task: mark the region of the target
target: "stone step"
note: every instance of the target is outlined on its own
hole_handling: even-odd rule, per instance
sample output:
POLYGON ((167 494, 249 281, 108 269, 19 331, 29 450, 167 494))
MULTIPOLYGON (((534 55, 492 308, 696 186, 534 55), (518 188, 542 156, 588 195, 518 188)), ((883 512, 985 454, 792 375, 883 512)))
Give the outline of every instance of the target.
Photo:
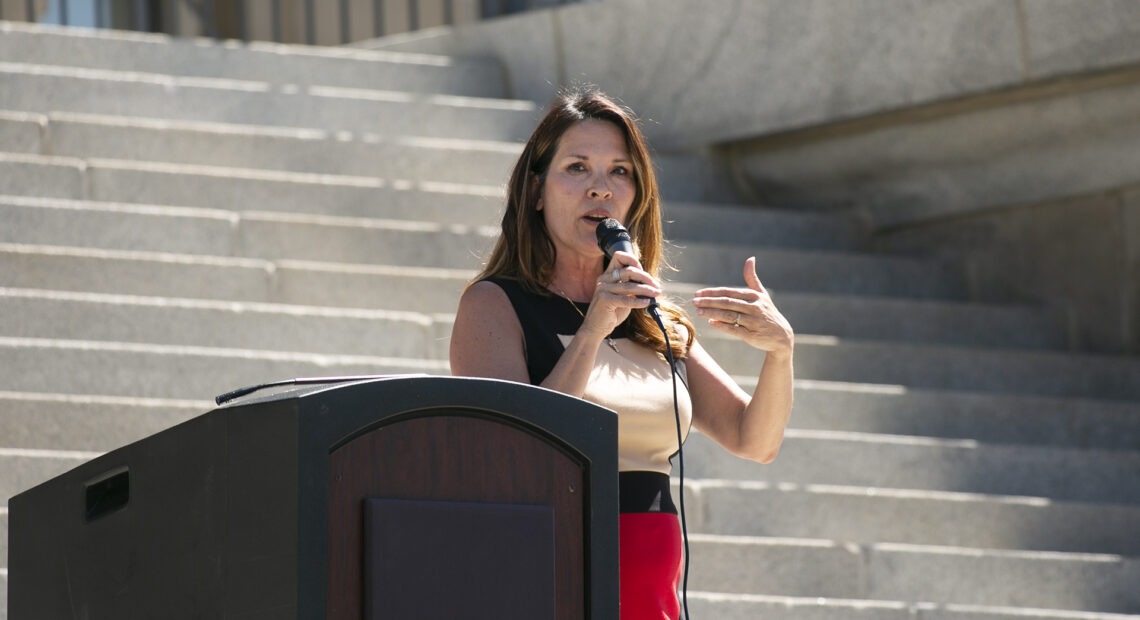
POLYGON ((278 303, 352 308, 409 310, 430 312, 438 308, 454 308, 464 285, 474 273, 469 271, 372 265, 354 265, 286 260, 270 261, 219 256, 203 256, 147 251, 110 250, 52 246, 40 246, 0 243, 0 287, 35 287, 63 291, 143 295, 147 296, 278 303))
POLYGON ((0 395, 0 435, 7 445, 39 450, 109 451, 151 435, 213 409, 215 405, 209 397, 199 400, 145 398, 91 394, 38 393, 3 391, 0 395))
POLYGON ((951 439, 971 439, 986 443, 1066 446, 1087 449, 1140 451, 1140 406, 1133 402, 910 389, 903 386, 801 380, 796 381, 795 408, 790 424, 796 429, 862 432, 890 435, 914 435, 951 439))
POLYGON ((179 297, 242 301, 279 301, 281 296, 275 293, 276 286, 282 279, 289 280, 274 263, 264 260, 145 251, 113 250, 2 243, 0 247, 0 285, 11 287, 41 287, 55 290, 85 292, 106 292, 166 297, 179 297))
POLYGON ((968 288, 963 275, 957 266, 932 259, 921 259, 828 251, 798 252, 776 248, 765 248, 755 244, 726 244, 694 242, 678 242, 676 247, 666 249, 669 261, 678 271, 668 275, 667 280, 702 284, 706 286, 743 286, 743 264, 749 256, 755 256, 757 274, 762 283, 775 295, 786 291, 811 292, 880 297, 896 297, 918 299, 960 300, 968 298, 968 288))
POLYGON ((86 193, 84 164, 82 160, 71 158, 54 158, 31 154, 0 152, 0 194, 19 196, 34 196, 48 198, 83 198, 86 193))
POLYGON ((276 44, 263 42, 216 41, 99 29, 66 28, 0 21, 0 58, 10 61, 91 68, 245 80, 271 80, 277 83, 314 84, 360 88, 393 89, 427 93, 445 93, 478 97, 502 97, 505 91, 503 69, 497 62, 488 59, 377 51, 350 48, 276 44))
POLYGON ((33 198, 89 199, 102 202, 189 207, 236 211, 244 210, 351 217, 374 217, 433 222, 484 225, 498 221, 502 208, 501 187, 479 186, 266 170, 99 159, 84 160, 75 158, 0 153, 0 193, 33 198))
POLYGON ((100 248, 109 250, 166 252, 198 255, 231 256, 237 252, 236 234, 241 220, 239 212, 217 209, 100 202, 59 198, 0 195, 0 218, 7 224, 0 231, 0 242, 20 244, 42 244, 80 248, 100 248))
POLYGON ((58 394, 89 394, 143 398, 208 399, 240 387, 300 377, 406 374, 448 375, 447 361, 374 356, 321 354, 298 352, 195 346, 0 337, 0 366, 10 370, 0 381, 0 391, 58 394))
MULTIPOLYGON (((843 215, 760 207, 752 205, 734 205, 672 201, 663 189, 663 221, 666 238, 672 240, 699 241, 711 243, 756 244, 768 247, 795 247, 855 252, 864 251, 867 245, 866 236, 858 222, 843 215)), ((659 183, 666 184, 666 179, 659 179, 659 183)))
POLYGON ((401 220, 386 220, 262 212, 244 212, 237 230, 239 255, 252 258, 285 259, 338 263, 455 269, 473 268, 490 252, 497 231, 488 227, 401 220))
POLYGON ((691 535, 690 589, 745 594, 906 601, 938 601, 945 604, 997 606, 1121 613, 1134 613, 1140 610, 1140 591, 1133 586, 1140 580, 1140 560, 1117 555, 997 550, 884 543, 860 546, 827 540, 691 535))
POLYGON ((751 620, 758 618, 773 620, 976 620, 1013 620, 1031 617, 1055 620, 1138 620, 1140 615, 1015 607, 950 604, 813 597, 795 597, 776 595, 732 594, 716 592, 690 591, 688 598, 693 617, 714 618, 721 620, 751 620))
MULTIPOLYGON (((1140 400, 1140 361, 1132 357, 1025 350, 979 348, 894 342, 852 341, 824 336, 802 335, 796 339, 795 363, 797 376, 820 380, 897 385, 913 388, 1135 401, 1140 400)), ((763 362, 763 353, 709 329, 701 332, 703 345, 729 373, 741 377, 742 384, 753 380, 763 362)))
MULTIPOLYGON (((897 340, 920 343, 939 343, 960 346, 1005 347, 1040 349, 1066 349, 1067 343, 1064 316, 1059 309, 1023 304, 988 304, 933 300, 783 292, 773 294, 773 300, 798 333, 824 335, 856 340, 897 340)), ((682 303, 691 318, 697 316, 690 300, 698 286, 680 283, 668 289, 667 294, 682 303)), ((699 318, 696 322, 699 330, 703 325, 699 318)))
POLYGON ((0 446, 0 483, 0 496, 5 507, 11 497, 74 468, 100 455, 99 452, 49 450, 38 450, 22 448, 13 448, 0 446))
POLYGON ((44 138, 47 117, 45 115, 25 112, 15 112, 0 110, 0 143, 4 152, 13 153, 36 154, 43 154, 44 138))
POLYGON ((762 465, 731 456, 705 436, 695 432, 686 442, 684 455, 687 479, 728 479, 746 481, 906 489, 1042 497, 1058 501, 1124 504, 1140 504, 1140 485, 1135 484, 1136 472, 1140 470, 1140 452, 1083 450, 1063 447, 991 444, 976 441, 838 431, 803 430, 792 428, 787 431, 783 448, 774 463, 762 465))
POLYGON ((688 518, 689 531, 709 534, 828 539, 866 544, 883 542, 999 549, 1102 553, 1114 553, 1140 557, 1140 506, 1081 503, 1056 501, 1049 498, 835 485, 755 482, 702 479, 686 481, 688 515, 699 514, 699 519, 688 518))
MULTIPOLYGON (((242 255, 253 258, 284 258, 408 266, 471 268, 477 264, 477 257, 493 243, 497 230, 488 226, 436 223, 427 218, 419 220, 334 216, 268 211, 227 211, 215 209, 196 210, 181 208, 172 211, 182 228, 199 227, 188 232, 195 240, 213 235, 217 241, 203 245, 205 249, 216 249, 221 239, 230 241, 228 255, 242 255), (218 233, 223 226, 231 229, 224 235, 218 233)), ((70 242, 90 238, 85 244, 117 248, 104 240, 135 239, 140 243, 126 242, 127 250, 149 244, 159 246, 168 235, 171 222, 163 221, 161 211, 147 205, 98 204, 20 199, 0 200, 0 209, 13 216, 13 226, 0 233, 2 241, 24 243, 34 240, 60 245, 52 240, 57 233, 70 242), (59 225, 68 221, 87 221, 93 225, 89 233, 59 225), (36 203, 52 205, 41 208, 24 206, 36 203), (154 240, 154 231, 167 232, 154 240)), ((192 192, 192 183, 187 179, 186 192, 192 192)), ((183 247, 198 247, 188 241, 183 247)))
POLYGON ((57 156, 173 163, 289 171, 314 174, 328 174, 483 185, 505 185, 523 145, 509 142, 404 136, 386 136, 370 133, 334 132, 316 128, 258 126, 58 112, 44 115, 12 114, 0 116, 0 135, 11 134, 19 138, 12 151, 57 156), (28 144, 33 127, 39 136, 30 149, 28 144))
POLYGON ((257 80, 181 76, 158 73, 81 68, 0 61, 0 109, 27 112, 68 112, 261 125, 322 128, 331 131, 348 131, 458 139, 525 141, 538 119, 538 108, 533 102, 406 92, 395 87, 389 90, 317 85, 280 84, 257 80))
POLYGON ((18 337, 286 351, 326 354, 446 360, 451 322, 435 322, 430 315, 390 310, 371 310, 241 302, 64 292, 0 288, 0 317, 4 317, 0 335, 18 337))
POLYGON ((914 605, 905 602, 817 597, 796 597, 776 595, 736 594, 690 590, 687 597, 691 617, 712 618, 719 620, 753 620, 760 617, 769 620, 849 620, 916 620, 926 617, 915 613, 914 605))

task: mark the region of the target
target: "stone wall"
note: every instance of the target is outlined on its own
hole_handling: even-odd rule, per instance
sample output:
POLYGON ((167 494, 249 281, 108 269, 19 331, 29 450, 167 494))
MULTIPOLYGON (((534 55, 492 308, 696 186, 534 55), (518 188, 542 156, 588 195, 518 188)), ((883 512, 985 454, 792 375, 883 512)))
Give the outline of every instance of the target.
POLYGON ((1067 310, 1070 322, 1070 348, 1108 353, 1140 353, 1140 185, 1129 187, 1018 207, 987 211, 968 216, 944 219, 900 228, 876 235, 876 248, 886 252, 941 256, 965 263, 974 298, 999 303, 1035 300, 1067 310))
POLYGON ((1061 82, 938 105, 724 146, 722 155, 753 200, 797 207, 858 212, 882 251, 949 256, 967 263, 979 301, 1040 301, 1062 305, 1070 311, 1073 349, 1117 353, 1140 353, 1140 192, 1140 82, 1132 69, 1074 77, 1061 82))
POLYGON ((507 66, 514 96, 545 103, 560 85, 583 80, 623 99, 648 120, 655 144, 668 150, 765 135, 937 101, 1140 61, 1140 4, 1130 0, 795 0, 606 0, 453 28, 439 28, 363 44, 387 49, 496 56, 507 66))

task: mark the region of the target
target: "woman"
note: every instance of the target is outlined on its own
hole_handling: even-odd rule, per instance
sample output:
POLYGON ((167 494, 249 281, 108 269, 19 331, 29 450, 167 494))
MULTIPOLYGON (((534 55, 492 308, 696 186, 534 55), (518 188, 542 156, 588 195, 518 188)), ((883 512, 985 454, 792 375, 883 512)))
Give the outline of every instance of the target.
POLYGON ((754 257, 744 262, 744 288, 702 288, 692 300, 697 312, 710 326, 767 352, 753 395, 746 394, 698 343, 692 323, 681 309, 661 298, 662 227, 657 185, 646 142, 631 112, 595 90, 564 94, 554 104, 529 139, 511 177, 501 234, 484 269, 461 296, 451 340, 450 358, 453 375, 495 378, 534 384, 595 402, 619 413, 621 616, 624 620, 678 618, 679 607, 676 594, 681 564, 681 532, 669 491, 670 460, 678 449, 672 385, 664 336, 645 310, 651 298, 657 300, 682 381, 677 401, 682 427, 692 425, 734 454, 766 464, 778 453, 792 406, 793 331, 756 277, 754 257), (614 218, 628 229, 635 252, 616 251, 608 264, 596 241, 595 228, 603 218, 614 218))

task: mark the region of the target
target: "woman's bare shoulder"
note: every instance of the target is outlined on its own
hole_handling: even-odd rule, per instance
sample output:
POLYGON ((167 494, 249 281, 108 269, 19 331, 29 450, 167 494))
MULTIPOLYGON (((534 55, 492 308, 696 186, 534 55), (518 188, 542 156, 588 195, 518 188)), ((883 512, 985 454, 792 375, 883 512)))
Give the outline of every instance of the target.
POLYGON ((452 332, 450 351, 452 374, 468 376, 482 376, 525 381, 527 377, 526 373, 522 337, 522 329, 512 305, 505 291, 493 282, 481 281, 468 286, 461 297, 452 332))
POLYGON ((474 301, 498 303, 504 303, 509 305, 509 300, 503 288, 494 282, 489 280, 480 280, 470 284, 464 291, 462 296, 461 301, 470 299, 474 301))

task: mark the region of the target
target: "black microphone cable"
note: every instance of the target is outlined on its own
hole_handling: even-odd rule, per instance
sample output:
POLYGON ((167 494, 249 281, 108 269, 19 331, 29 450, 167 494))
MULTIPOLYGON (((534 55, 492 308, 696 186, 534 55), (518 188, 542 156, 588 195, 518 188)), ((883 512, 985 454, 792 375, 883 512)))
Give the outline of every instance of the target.
POLYGON ((670 368, 672 381, 673 403, 676 425, 678 448, 677 454, 679 478, 679 507, 683 546, 682 601, 683 617, 687 620, 691 620, 687 599, 687 588, 690 556, 685 507, 683 437, 678 401, 677 376, 676 362, 672 352, 668 331, 660 315, 658 307, 654 302, 646 310, 654 320, 661 331, 666 343, 665 352, 670 368))
MULTIPOLYGON (((655 299, 650 298, 646 310, 660 329, 665 340, 665 354, 670 367, 672 381, 673 403, 676 425, 678 448, 677 454, 679 477, 679 506, 683 545, 682 606, 685 620, 690 620, 687 602, 687 587, 690 557, 684 496, 684 474, 683 435, 680 417, 677 390, 677 377, 676 362, 673 356, 668 331, 661 316, 655 299)), ((632 241, 627 230, 615 219, 607 218, 600 221, 595 231, 599 247, 603 252, 607 263, 611 260, 614 252, 620 250, 633 254, 632 241)))

